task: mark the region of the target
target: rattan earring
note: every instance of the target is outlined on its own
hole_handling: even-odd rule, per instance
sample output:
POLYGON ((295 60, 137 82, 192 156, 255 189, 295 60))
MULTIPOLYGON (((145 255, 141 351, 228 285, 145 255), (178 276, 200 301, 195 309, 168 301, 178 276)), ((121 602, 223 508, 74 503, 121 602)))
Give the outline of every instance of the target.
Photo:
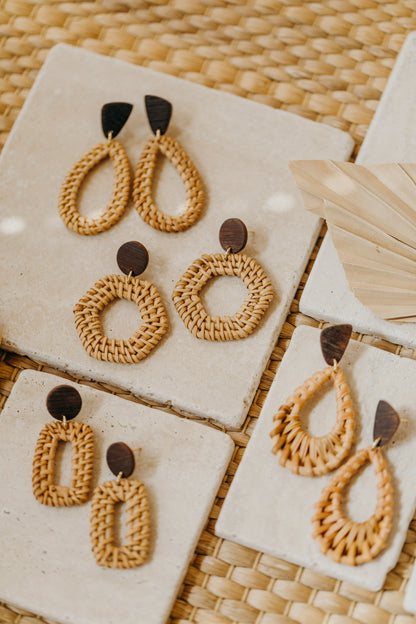
POLYGON ((41 503, 52 507, 79 505, 85 503, 89 495, 93 466, 93 433, 91 427, 85 423, 71 422, 79 412, 82 404, 81 397, 76 389, 67 385, 62 385, 54 388, 47 396, 46 405, 49 412, 58 422, 47 423, 40 432, 37 442, 33 461, 32 484, 34 497, 41 503), (54 462, 59 441, 70 442, 72 446, 72 456, 71 483, 70 487, 54 484, 54 462))
POLYGON ((73 231, 83 235, 93 235, 105 231, 118 221, 126 209, 130 194, 131 179, 129 162, 125 150, 119 142, 114 140, 125 124, 132 110, 132 104, 121 102, 114 102, 103 105, 101 113, 102 129, 107 140, 97 145, 90 150, 74 165, 65 178, 60 191, 58 207, 60 215, 67 227, 73 231), (110 157, 114 166, 114 181, 111 199, 104 211, 96 217, 88 218, 81 216, 77 208, 77 197, 83 181, 87 174, 106 157, 110 157))
POLYGON ((390 475, 381 448, 391 440, 400 423, 400 418, 392 407, 386 401, 380 401, 377 407, 373 434, 374 444, 360 451, 348 460, 331 479, 328 486, 324 488, 316 505, 312 522, 314 531, 313 536, 318 543, 321 551, 336 562, 353 566, 368 562, 375 558, 385 546, 392 526, 393 508, 393 492, 390 475), (374 514, 365 522, 356 523, 347 518, 343 510, 342 498, 344 490, 351 479, 368 460, 374 465, 377 481, 377 502, 374 514))
POLYGON ((98 565, 110 568, 128 569, 136 567, 144 563, 148 555, 150 536, 150 518, 147 494, 144 484, 134 479, 127 479, 134 472, 135 462, 133 452, 126 444, 119 442, 111 445, 107 451, 107 463, 113 474, 117 476, 117 480, 107 481, 97 487, 94 491, 92 499, 90 536, 93 554, 98 565), (119 502, 126 502, 126 544, 120 547, 115 546, 114 528, 115 505, 119 502))
POLYGON ((121 363, 133 363, 138 362, 148 356, 158 343, 167 330, 168 323, 166 313, 158 291, 152 283, 136 278, 146 269, 149 257, 146 248, 138 242, 130 241, 120 247, 117 254, 117 262, 120 269, 126 275, 107 275, 90 288, 74 307, 75 326, 82 344, 89 355, 99 360, 121 363), (138 329, 128 340, 114 339, 105 336, 102 331, 100 319, 100 314, 106 306, 118 298, 134 302, 138 307, 142 321, 138 329))
POLYGON ((324 329, 321 333, 321 346, 323 357, 330 366, 317 372, 304 382, 285 402, 274 416, 274 427, 270 434, 273 442, 272 452, 277 455, 281 465, 289 468, 293 473, 308 476, 316 476, 325 474, 337 468, 350 452, 354 438, 355 418, 349 389, 344 375, 338 364, 342 357, 350 339, 352 329, 351 325, 337 325, 324 329), (303 429, 300 418, 301 409, 331 378, 335 386, 337 410, 337 418, 333 428, 326 436, 318 437, 309 436, 303 429))
POLYGON ((178 313, 188 330, 197 338, 215 341, 239 340, 246 337, 253 332, 269 305, 273 297, 273 289, 270 281, 264 271, 254 259, 238 252, 245 247, 247 240, 247 230, 245 224, 239 219, 228 219, 221 227, 219 236, 221 245, 227 254, 203 255, 192 263, 178 282, 173 290, 172 299, 178 313), (237 313, 232 316, 211 316, 206 312, 198 294, 208 281, 215 276, 239 276, 248 289, 248 295, 241 306, 237 313))
POLYGON ((145 95, 145 102, 146 110, 150 126, 155 136, 148 141, 144 148, 137 166, 133 183, 133 199, 136 210, 144 221, 156 229, 166 232, 179 232, 187 229, 192 226, 199 217, 204 203, 204 192, 202 183, 198 172, 186 151, 174 138, 165 135, 168 127, 172 112, 172 106, 170 102, 159 97, 151 95, 145 95), (179 173, 185 186, 186 194, 186 209, 176 216, 163 213, 155 206, 152 196, 153 178, 159 151, 162 155, 166 156, 179 173))

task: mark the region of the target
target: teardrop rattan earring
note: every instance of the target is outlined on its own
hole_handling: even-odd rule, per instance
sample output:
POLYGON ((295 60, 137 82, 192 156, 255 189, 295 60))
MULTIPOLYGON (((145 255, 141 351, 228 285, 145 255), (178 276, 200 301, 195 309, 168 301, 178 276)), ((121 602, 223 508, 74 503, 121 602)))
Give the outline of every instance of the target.
POLYGON ((270 434, 273 442, 272 452, 277 455, 281 465, 289 468, 293 473, 308 476, 324 475, 338 467, 350 452, 354 438, 355 418, 349 389, 342 370, 338 365, 348 344, 352 330, 351 325, 337 325, 324 329, 321 333, 321 349, 325 360, 330 366, 317 372, 304 382, 283 404, 273 418, 274 426, 270 434), (318 437, 309 436, 303 429, 300 418, 301 411, 305 405, 331 378, 336 390, 337 416, 335 425, 326 436, 318 437))
POLYGON ((121 363, 135 363, 145 358, 153 350, 167 330, 168 323, 165 309, 157 289, 152 283, 135 278, 146 269, 148 262, 148 253, 145 247, 136 241, 130 241, 121 246, 117 254, 117 262, 120 269, 126 275, 109 275, 101 279, 91 288, 87 292, 74 307, 75 326, 82 344, 89 355, 99 360, 121 363), (134 302, 138 306, 142 321, 137 331, 127 340, 109 338, 102 333, 100 318, 100 314, 107 305, 117 298, 134 302))
POLYGON ((155 136, 148 141, 144 148, 137 166, 133 183, 133 199, 136 210, 144 221, 154 228, 166 232, 179 232, 187 229, 192 226, 199 217, 204 203, 204 190, 199 174, 184 148, 173 138, 165 135, 171 118, 172 106, 168 101, 154 95, 145 95, 145 103, 148 119, 152 130, 155 136), (159 152, 167 157, 176 169, 184 182, 186 193, 186 206, 184 211, 175 216, 162 213, 155 205, 152 198, 152 186, 157 157, 159 152))
POLYGON ((392 407, 386 401, 380 401, 377 407, 373 432, 374 444, 360 451, 348 460, 331 479, 315 506, 315 511, 312 521, 314 531, 313 536, 318 543, 322 553, 339 563, 355 566, 373 560, 385 546, 392 526, 393 508, 393 492, 390 475, 381 448, 391 440, 400 423, 400 418, 392 407), (377 480, 377 502, 374 514, 365 522, 356 523, 347 518, 342 508, 342 495, 350 480, 368 460, 372 463, 375 469, 377 480))
POLYGON ((125 150, 119 142, 114 140, 125 124, 132 110, 132 104, 121 102, 114 102, 103 105, 101 113, 102 128, 107 140, 97 145, 87 152, 72 168, 68 173, 61 187, 58 206, 60 215, 66 226, 73 231, 83 235, 93 235, 105 231, 118 221, 126 209, 130 194, 131 179, 129 162, 125 150), (102 160, 108 156, 114 164, 114 181, 112 194, 109 204, 101 214, 93 218, 87 218, 80 215, 77 208, 77 197, 82 183, 87 174, 102 160))
POLYGON ((47 423, 40 432, 37 442, 33 461, 32 484, 34 497, 41 503, 52 507, 79 505, 85 503, 89 495, 93 466, 93 432, 88 424, 71 421, 79 413, 82 403, 81 397, 76 389, 67 385, 61 385, 54 388, 47 396, 46 405, 49 412, 58 422, 47 423), (54 462, 59 441, 70 442, 72 446, 72 458, 71 481, 70 487, 54 484, 54 462))
POLYGON ((113 474, 117 476, 117 480, 107 481, 101 484, 94 490, 91 509, 91 526, 90 533, 92 549, 97 564, 103 567, 125 569, 136 567, 144 563, 148 555, 150 536, 150 518, 147 494, 144 484, 134 479, 127 479, 134 472, 135 462, 133 452, 127 445, 122 442, 111 444, 107 451, 107 463, 113 474), (114 545, 115 540, 113 531, 115 511, 115 505, 119 502, 126 502, 126 544, 120 547, 114 545))
POLYGON ((239 219, 232 218, 224 222, 220 230, 220 242, 226 254, 203 255, 192 263, 175 286, 172 295, 172 299, 179 315, 187 328, 196 338, 215 341, 237 340, 246 337, 253 332, 269 305, 273 297, 273 290, 270 280, 257 262, 251 257, 238 253, 245 247, 247 240, 247 230, 245 224, 239 219), (248 295, 241 306, 237 313, 232 316, 210 316, 205 310, 199 296, 199 292, 211 278, 218 276, 239 276, 248 289, 248 295))

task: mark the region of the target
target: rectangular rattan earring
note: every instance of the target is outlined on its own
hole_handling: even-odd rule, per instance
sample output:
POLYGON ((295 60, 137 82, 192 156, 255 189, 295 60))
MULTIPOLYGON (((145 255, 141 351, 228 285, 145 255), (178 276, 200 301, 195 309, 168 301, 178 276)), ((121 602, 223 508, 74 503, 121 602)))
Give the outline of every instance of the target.
POLYGON ((64 506, 81 505, 88 499, 93 468, 93 432, 88 424, 71 421, 79 413, 82 403, 81 397, 76 389, 67 385, 62 385, 54 388, 47 396, 46 405, 49 412, 57 421, 48 423, 42 428, 37 441, 33 462, 32 483, 34 497, 41 503, 50 506, 64 506), (71 483, 70 487, 54 484, 54 462, 59 441, 70 442, 72 446, 72 456, 71 483))
POLYGON ((324 329, 321 333, 321 350, 328 367, 315 373, 292 393, 274 416, 274 427, 270 434, 273 442, 272 452, 277 456, 281 465, 289 468, 293 473, 311 477, 325 474, 338 467, 350 452, 354 437, 355 419, 349 387, 339 364, 350 339, 352 329, 351 325, 337 325, 324 329), (335 387, 337 408, 337 419, 332 429, 326 436, 314 437, 309 435, 303 430, 300 418, 301 411, 305 405, 329 380, 333 381, 335 387))
POLYGON ((380 449, 391 440, 400 423, 400 418, 393 408, 386 401, 379 401, 376 411, 373 434, 374 444, 360 451, 348 460, 331 479, 315 506, 315 511, 312 521, 314 531, 313 536, 318 543, 321 551, 336 562, 353 566, 368 562, 375 558, 385 546, 392 526, 393 508, 393 491, 386 461, 380 449), (372 462, 377 478, 377 504, 373 515, 365 522, 356 523, 346 517, 342 500, 344 491, 351 479, 367 462, 372 462))
POLYGON ((92 500, 90 533, 92 550, 97 564, 104 567, 124 569, 133 568, 144 563, 148 555, 150 536, 150 518, 147 494, 144 484, 134 479, 128 479, 135 469, 135 463, 133 451, 123 442, 111 444, 107 451, 107 462, 110 469, 117 479, 100 484, 94 491, 92 500), (114 528, 115 505, 119 502, 125 503, 127 516, 126 525, 126 543, 120 547, 115 546, 114 528))

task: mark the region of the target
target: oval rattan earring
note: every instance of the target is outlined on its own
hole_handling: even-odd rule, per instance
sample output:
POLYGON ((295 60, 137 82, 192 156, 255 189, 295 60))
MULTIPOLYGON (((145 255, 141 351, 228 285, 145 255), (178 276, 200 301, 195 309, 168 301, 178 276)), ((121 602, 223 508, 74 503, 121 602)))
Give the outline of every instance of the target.
POLYGON ((372 446, 361 450, 347 461, 331 479, 328 486, 324 488, 316 505, 312 522, 314 531, 313 536, 317 541, 322 552, 338 563, 354 566, 373 560, 385 546, 392 526, 393 508, 393 492, 390 475, 381 448, 391 440, 400 423, 400 418, 392 407, 386 401, 380 401, 377 407, 373 435, 374 442, 372 446), (372 463, 375 469, 377 480, 377 502, 375 512, 367 521, 358 523, 349 520, 344 514, 342 499, 343 493, 350 480, 368 460, 372 463))
POLYGON ((269 305, 273 297, 273 289, 270 281, 264 271, 254 259, 238 252, 245 247, 247 240, 247 230, 245 224, 239 219, 227 219, 221 227, 219 238, 222 246, 226 254, 203 255, 192 263, 175 286, 172 295, 172 299, 180 317, 189 331, 197 338, 215 341, 239 340, 246 337, 253 332, 269 305), (210 316, 205 310, 198 293, 211 278, 217 276, 239 276, 248 289, 248 295, 237 313, 232 316, 210 316))
POLYGON ((60 215, 66 226, 73 231, 83 235, 93 235, 105 231, 118 221, 126 209, 130 194, 131 179, 129 162, 125 150, 119 142, 114 140, 125 124, 132 110, 132 104, 121 102, 114 102, 103 105, 101 113, 102 129, 107 140, 97 145, 87 152, 72 168, 68 173, 61 187, 58 206, 60 215), (93 218, 87 218, 80 215, 77 208, 77 197, 82 183, 87 174, 102 160, 110 156, 114 166, 114 181, 111 199, 108 205, 101 214, 93 218))
POLYGON ((317 372, 304 382, 285 402, 274 416, 274 427, 270 434, 273 442, 272 452, 277 455, 281 466, 287 466, 293 473, 307 476, 316 476, 326 474, 339 466, 351 450, 354 438, 355 419, 350 392, 344 374, 338 365, 348 344, 352 330, 351 325, 337 325, 324 329, 321 333, 321 348, 325 360, 330 366, 317 372), (337 409, 337 417, 335 425, 326 436, 318 437, 309 436, 303 429, 300 418, 300 413, 305 404, 331 379, 335 385, 337 409))
POLYGON ((136 210, 144 221, 156 229, 166 232, 179 232, 187 229, 192 226, 199 217, 204 203, 204 192, 202 183, 198 172, 186 151, 174 138, 165 135, 171 118, 172 106, 168 101, 154 95, 145 95, 145 103, 148 119, 152 130, 155 136, 150 139, 145 146, 137 166, 133 183, 133 199, 136 210), (176 169, 184 182, 186 193, 186 206, 184 211, 175 216, 162 213, 155 205, 152 198, 152 187, 158 152, 166 156, 176 169))
POLYGON ((134 479, 127 479, 134 472, 135 462, 133 452, 127 445, 122 442, 111 444, 107 451, 107 463, 113 474, 117 476, 117 480, 107 481, 101 484, 94 490, 91 509, 91 526, 90 533, 92 550, 97 564, 104 567, 123 569, 134 568, 144 563, 148 555, 150 536, 150 518, 147 494, 144 484, 134 479), (114 545, 115 540, 113 531, 115 511, 115 505, 119 502, 126 502, 126 544, 120 547, 114 545))
POLYGON ((73 386, 61 385, 54 388, 47 396, 46 405, 49 412, 58 422, 47 423, 42 429, 37 441, 33 462, 32 480, 33 494, 40 503, 54 507, 78 505, 85 503, 89 495, 93 466, 93 433, 91 427, 84 423, 72 422, 79 412, 82 404, 81 396, 73 386), (71 481, 70 487, 54 484, 54 463, 59 441, 70 442, 72 446, 72 458, 71 481))
POLYGON ((135 363, 145 358, 156 346, 167 330, 168 323, 165 309, 157 289, 152 283, 135 278, 146 269, 148 262, 148 253, 145 247, 136 241, 130 241, 121 246, 117 254, 117 262, 120 269, 126 275, 108 275, 97 282, 79 301, 74 308, 75 326, 82 344, 89 355, 99 360, 121 363, 135 363), (138 306, 142 321, 137 331, 127 340, 113 339, 103 335, 100 320, 100 314, 105 307, 117 298, 134 302, 138 306))

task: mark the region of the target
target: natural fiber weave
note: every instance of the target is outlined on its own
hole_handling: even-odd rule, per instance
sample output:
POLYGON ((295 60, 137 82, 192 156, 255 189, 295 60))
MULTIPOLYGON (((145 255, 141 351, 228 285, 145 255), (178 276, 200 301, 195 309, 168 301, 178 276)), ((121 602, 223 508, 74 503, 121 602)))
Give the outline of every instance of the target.
POLYGON ((58 204, 59 214, 68 228, 82 235, 93 235, 105 231, 117 222, 125 211, 129 200, 131 179, 129 162, 123 146, 115 140, 108 140, 99 144, 86 153, 72 168, 68 173, 61 187, 58 204), (92 218, 86 218, 80 215, 77 208, 77 197, 84 178, 97 164, 107 156, 111 158, 114 166, 114 181, 111 198, 109 204, 99 216, 92 218))
POLYGON ((39 435, 34 453, 32 479, 33 494, 40 503, 51 506, 65 506, 80 505, 86 502, 90 493, 90 486, 93 468, 93 433, 91 427, 85 423, 73 422, 53 422, 45 424, 39 435), (54 464, 59 441, 70 442, 72 446, 71 482, 70 487, 54 484, 54 464))
POLYGON ((247 337, 257 326, 268 307, 273 297, 273 289, 270 281, 264 271, 253 258, 242 254, 234 254, 230 253, 227 258, 225 254, 206 255, 202 256, 192 263, 175 286, 172 297, 175 306, 186 327, 196 338, 219 341, 236 340, 247 337), (237 312, 232 316, 211 316, 206 312, 198 294, 205 285, 211 278, 218 276, 239 276, 248 289, 248 295, 237 312))
POLYGON ((122 275, 110 275, 101 279, 91 288, 87 292, 74 307, 75 325, 82 344, 89 355, 99 360, 121 363, 136 363, 148 356, 166 332, 168 324, 166 312, 159 294, 156 288, 152 283, 122 275), (100 319, 100 314, 105 307, 117 298, 131 301, 137 304, 142 321, 138 329, 128 340, 114 339, 103 336, 100 319))
POLYGON ((317 541, 322 552, 338 563, 347 564, 353 566, 371 561, 385 546, 392 526, 393 508, 393 492, 390 477, 385 459, 380 449, 370 447, 360 451, 346 462, 332 478, 328 485, 322 492, 320 499, 316 504, 312 522, 314 530, 313 536, 317 541), (342 501, 343 491, 352 478, 367 461, 371 461, 375 469, 377 480, 377 502, 374 514, 365 522, 357 523, 350 520, 346 517, 342 507, 342 501))
POLYGON ((293 394, 289 397, 274 416, 274 427, 270 435, 273 442, 272 452, 277 455, 281 465, 289 468, 293 473, 308 476, 317 476, 326 474, 338 467, 350 452, 354 439, 355 418, 348 386, 341 368, 329 366, 323 370, 316 373, 295 390, 293 394), (332 429, 327 435, 320 437, 314 437, 309 435, 303 430, 300 415, 305 405, 331 378, 334 383, 336 395, 337 415, 336 421, 332 429))
MULTIPOLYGON (((414 0, 322 0, 315 2, 300 0, 260 0, 223 3, 219 0, 168 0, 164 2, 136 0, 68 0, 0 0, 0 145, 4 144, 49 49, 57 43, 64 42, 279 108, 348 131, 360 147, 406 35, 416 30, 416 11, 414 0)), ((170 624, 416 624, 416 618, 406 613, 402 606, 404 591, 416 554, 416 519, 412 520, 398 564, 388 575, 382 591, 371 592, 214 536, 216 518, 295 327, 302 323, 321 328, 322 324, 299 313, 298 300, 322 239, 314 251, 278 341, 265 370, 242 430, 230 433, 237 447, 172 611, 170 624)), ((67 380, 80 380, 24 356, 2 351, 0 362, 0 409, 4 405, 21 370, 32 369, 57 374, 67 380)), ((0 624, 51 624, 16 606, 0 605, 0 624)), ((371 336, 354 334, 356 340, 416 360, 416 352, 371 336)), ((137 402, 133 396, 107 384, 95 383, 94 387, 137 402)))
POLYGON ((174 138, 164 135, 152 137, 145 145, 137 166, 133 183, 133 199, 136 210, 143 220, 154 228, 166 232, 179 232, 187 229, 192 226, 199 217, 204 203, 204 192, 202 182, 198 172, 184 148, 174 138), (152 193, 153 178, 159 152, 169 160, 179 173, 185 186, 186 196, 186 205, 184 211, 177 215, 171 215, 163 213, 153 204, 152 193))
POLYGON ((91 508, 91 528, 90 533, 92 550, 98 565, 111 568, 127 569, 139 566, 146 560, 149 548, 150 532, 150 521, 148 500, 144 484, 136 480, 120 479, 105 482, 97 487, 94 491, 91 508), (114 533, 115 507, 118 502, 126 503, 126 536, 125 545, 118 547, 114 545, 115 539, 114 533))

